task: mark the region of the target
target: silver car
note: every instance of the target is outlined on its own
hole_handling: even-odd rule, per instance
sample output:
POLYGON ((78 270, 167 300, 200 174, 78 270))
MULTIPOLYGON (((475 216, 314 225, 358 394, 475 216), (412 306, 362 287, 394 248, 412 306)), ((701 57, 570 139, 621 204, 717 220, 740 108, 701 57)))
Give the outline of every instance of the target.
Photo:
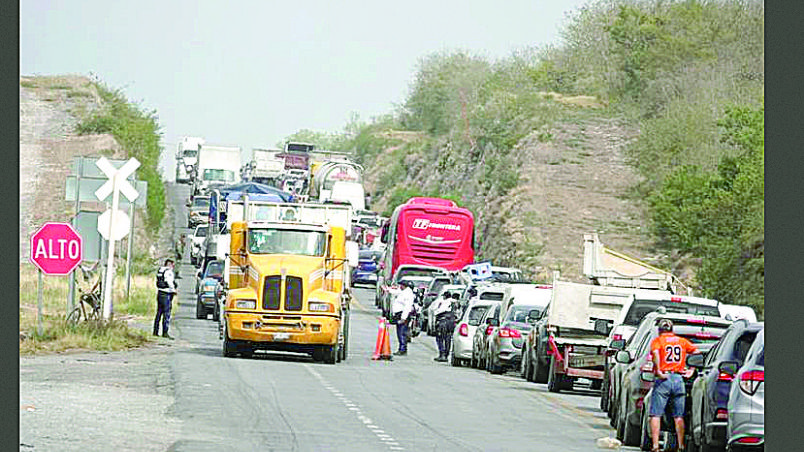
POLYGON ((729 451, 748 449, 754 450, 759 447, 764 447, 764 329, 759 332, 746 357, 744 363, 735 376, 731 386, 728 405, 727 439, 729 451))
POLYGON ((493 302, 488 300, 477 300, 468 307, 457 324, 452 336, 452 352, 451 365, 456 366, 470 363, 472 356, 472 344, 475 332, 479 325, 482 318, 493 302))

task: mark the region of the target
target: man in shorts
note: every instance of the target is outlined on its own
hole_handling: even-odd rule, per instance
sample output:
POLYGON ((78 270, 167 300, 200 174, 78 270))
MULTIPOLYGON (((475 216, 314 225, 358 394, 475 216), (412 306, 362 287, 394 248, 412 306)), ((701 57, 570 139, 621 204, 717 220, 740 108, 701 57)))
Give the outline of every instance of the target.
POLYGON ((685 398, 686 394, 684 380, 686 355, 699 353, 696 347, 686 339, 673 334, 673 323, 668 319, 661 319, 658 324, 659 336, 651 341, 650 349, 656 377, 653 386, 653 393, 649 410, 652 445, 652 451, 659 451, 659 434, 661 419, 668 404, 675 423, 678 442, 678 450, 683 452, 685 398))

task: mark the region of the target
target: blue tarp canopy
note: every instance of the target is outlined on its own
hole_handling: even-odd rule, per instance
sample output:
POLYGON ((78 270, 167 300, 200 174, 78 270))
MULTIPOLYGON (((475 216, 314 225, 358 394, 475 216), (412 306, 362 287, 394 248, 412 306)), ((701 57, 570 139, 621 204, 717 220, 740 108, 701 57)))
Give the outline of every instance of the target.
POLYGON ((254 193, 232 192, 227 195, 225 199, 228 201, 238 201, 242 199, 246 193, 251 201, 274 202, 281 203, 286 202, 283 198, 276 194, 270 193, 271 194, 254 193))
POLYGON ((224 197, 228 197, 228 195, 237 192, 248 194, 269 194, 278 196, 282 202, 293 202, 293 195, 289 193, 271 186, 254 182, 246 182, 239 184, 227 186, 219 188, 220 194, 224 197))

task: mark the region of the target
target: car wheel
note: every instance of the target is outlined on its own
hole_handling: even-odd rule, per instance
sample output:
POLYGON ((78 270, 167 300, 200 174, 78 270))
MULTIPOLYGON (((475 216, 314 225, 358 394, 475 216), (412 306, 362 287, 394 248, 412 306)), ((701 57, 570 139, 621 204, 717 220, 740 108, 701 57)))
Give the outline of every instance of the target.
POLYGON ((198 301, 197 299, 196 308, 196 318, 199 319, 206 319, 206 311, 199 299, 198 301))
MULTIPOLYGON (((706 436, 703 430, 703 425, 701 429, 700 443, 699 452, 712 452, 716 450, 715 448, 708 443, 706 436)), ((688 441, 691 442, 693 441, 688 441)))
POLYGON ((523 358, 523 371, 525 379, 529 382, 534 382, 534 373, 533 364, 530 357, 530 353, 528 350, 523 358))
POLYGON ((218 322, 220 321, 220 310, 219 303, 216 302, 215 307, 213 310, 213 321, 218 322))
POLYGON ((456 358, 454 351, 451 358, 451 365, 454 367, 460 367, 461 365, 461 360, 457 358, 456 358))
POLYGON ((623 444, 627 446, 640 446, 641 434, 640 429, 641 425, 634 425, 629 422, 627 416, 625 416, 624 421, 623 444))
MULTIPOLYGON (((652 448, 652 440, 650 430, 648 411, 643 409, 643 414, 641 424, 641 434, 640 447, 642 451, 650 451, 652 448)), ((688 452, 693 452, 692 448, 688 448, 688 452)))
POLYGON ((616 434, 616 438, 621 441, 623 441, 624 435, 624 428, 625 430, 624 422, 618 417, 617 421, 616 434))
POLYGON ((539 359, 538 349, 536 353, 533 355, 537 356, 532 364, 533 370, 533 380, 537 383, 547 383, 548 379, 548 366, 539 359))
POLYGON ((609 411, 608 403, 609 395, 609 390, 608 379, 604 378, 601 384, 601 391, 600 402, 599 407, 602 411, 607 412, 609 411))
POLYGON ((472 354, 470 360, 470 367, 474 369, 475 369, 479 366, 475 357, 474 351, 473 349, 472 354))

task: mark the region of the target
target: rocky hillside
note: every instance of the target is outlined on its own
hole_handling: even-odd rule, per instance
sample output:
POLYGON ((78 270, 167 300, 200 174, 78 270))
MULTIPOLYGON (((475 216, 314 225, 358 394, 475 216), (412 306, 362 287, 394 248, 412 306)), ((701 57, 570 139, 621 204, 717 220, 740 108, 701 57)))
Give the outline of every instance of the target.
MULTIPOLYGON (((126 158, 126 154, 111 134, 85 135, 79 136, 74 131, 83 116, 100 107, 103 101, 89 78, 76 75, 61 76, 21 76, 20 84, 20 262, 28 262, 30 235, 44 223, 50 221, 69 222, 74 214, 74 203, 65 201, 65 184, 75 156, 103 156, 122 159, 126 158)), ((106 208, 102 203, 86 203, 81 206, 83 210, 102 211, 106 208)), ((142 231, 141 215, 137 215, 135 230, 142 231)), ((145 243, 144 238, 134 243, 145 243)))
POLYGON ((639 177, 635 170, 625 162, 624 147, 638 132, 633 128, 604 116, 585 112, 570 120, 561 122, 547 129, 534 130, 516 145, 506 163, 508 167, 517 165, 519 172, 513 188, 493 195, 479 193, 478 181, 486 177, 484 162, 474 163, 463 153, 453 151, 448 141, 438 149, 417 149, 416 143, 423 135, 409 132, 386 133, 386 138, 394 138, 402 142, 379 153, 374 160, 367 162, 367 190, 372 193, 381 190, 383 194, 374 200, 373 208, 383 212, 394 190, 413 188, 429 194, 457 195, 461 204, 470 208, 476 216, 479 259, 490 259, 499 265, 518 266, 540 280, 548 281, 553 270, 560 270, 565 278, 581 281, 583 233, 598 232, 606 245, 624 253, 655 263, 644 208, 631 192, 639 177), (398 159, 402 159, 406 175, 392 175, 398 159), (390 187, 385 185, 393 177, 400 181, 390 187))

